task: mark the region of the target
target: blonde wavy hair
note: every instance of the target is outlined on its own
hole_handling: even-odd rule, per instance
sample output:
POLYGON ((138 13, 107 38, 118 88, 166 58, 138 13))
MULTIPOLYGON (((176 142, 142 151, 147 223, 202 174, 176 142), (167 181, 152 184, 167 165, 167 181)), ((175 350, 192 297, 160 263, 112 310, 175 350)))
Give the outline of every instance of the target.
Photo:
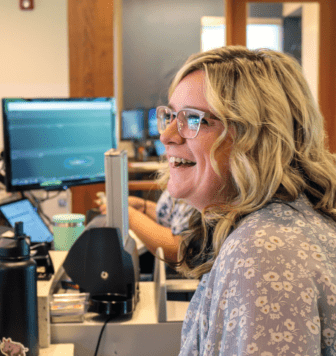
MULTIPOLYGON (((236 189, 236 195, 226 204, 207 207, 191 221, 190 230, 184 234, 180 244, 178 268, 185 275, 197 278, 210 271, 224 241, 239 219, 261 208, 275 198, 287 201, 294 201, 301 193, 305 193, 316 209, 336 220, 335 196, 336 186, 336 158, 327 149, 322 116, 313 98, 307 83, 302 74, 300 65, 288 55, 265 49, 251 51, 241 46, 228 46, 192 55, 177 73, 169 89, 169 98, 181 80, 194 71, 200 70, 205 73, 206 98, 213 112, 223 123, 225 130, 214 144, 211 151, 211 162, 218 175, 221 162, 215 162, 215 151, 225 139, 229 127, 233 128, 234 135, 230 164, 232 179, 236 189), (206 233, 210 228, 214 229, 211 234, 206 233)), ((169 169, 161 173, 159 181, 163 187, 167 184, 169 177, 169 169)))

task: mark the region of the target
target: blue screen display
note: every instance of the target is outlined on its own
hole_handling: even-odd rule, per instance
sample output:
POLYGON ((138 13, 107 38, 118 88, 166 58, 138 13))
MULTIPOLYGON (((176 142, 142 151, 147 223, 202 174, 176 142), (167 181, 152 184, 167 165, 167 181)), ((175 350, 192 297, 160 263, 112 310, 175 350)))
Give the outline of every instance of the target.
POLYGON ((159 140, 155 140, 154 142, 154 146, 157 154, 159 156, 161 156, 165 154, 165 147, 163 143, 159 140))
POLYGON ((105 182, 104 153, 108 150, 117 146, 115 98, 70 98, 68 99, 3 99, 4 136, 6 175, 6 186, 8 191, 36 189, 64 189, 69 186, 101 182, 105 182))
POLYGON ((145 115, 144 110, 140 109, 136 109, 134 110, 123 110, 121 114, 122 126, 122 133, 121 138, 124 140, 145 140, 145 123, 144 119, 145 115))
POLYGON ((156 108, 150 108, 148 112, 148 136, 151 137, 155 137, 159 136, 158 128, 157 123, 156 112, 156 108))
POLYGON ((24 234, 30 237, 32 243, 51 242, 53 239, 53 235, 47 227, 41 218, 38 214, 34 207, 28 199, 24 199, 4 205, 0 206, 0 210, 5 217, 9 224, 14 228, 16 222, 22 221, 24 234))

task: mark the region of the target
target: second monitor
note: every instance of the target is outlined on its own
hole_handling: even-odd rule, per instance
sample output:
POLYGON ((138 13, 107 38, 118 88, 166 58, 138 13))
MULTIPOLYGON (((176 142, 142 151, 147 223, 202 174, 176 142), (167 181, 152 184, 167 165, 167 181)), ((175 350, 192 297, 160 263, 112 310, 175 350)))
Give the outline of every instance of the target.
POLYGON ((145 122, 145 109, 134 109, 132 110, 123 110, 121 113, 121 139, 124 140, 142 141, 146 139, 145 122))
POLYGON ((160 135, 158 131, 156 115, 156 109, 157 108, 153 107, 148 109, 141 108, 124 110, 121 113, 121 140, 141 141, 150 140, 154 140, 158 139, 160 135))
POLYGON ((160 135, 158 130, 156 114, 156 108, 153 107, 148 110, 148 121, 147 119, 148 125, 148 137, 151 139, 159 138, 159 134, 160 135))

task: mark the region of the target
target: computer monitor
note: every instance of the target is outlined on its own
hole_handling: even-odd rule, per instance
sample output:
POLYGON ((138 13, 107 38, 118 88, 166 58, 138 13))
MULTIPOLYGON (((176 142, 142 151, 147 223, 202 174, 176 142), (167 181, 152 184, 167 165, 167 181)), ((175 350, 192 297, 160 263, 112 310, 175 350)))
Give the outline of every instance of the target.
POLYGON ((5 180, 7 191, 22 191, 35 189, 56 190, 62 190, 71 186, 105 182, 104 159, 104 153, 110 149, 117 147, 115 98, 101 97, 99 98, 42 98, 36 99, 8 98, 2 99, 3 113, 5 180))
POLYGON ((157 123, 156 112, 156 108, 150 108, 148 111, 148 121, 147 119, 148 127, 148 138, 150 139, 154 139, 158 138, 160 134, 159 133, 157 123))
POLYGON ((156 151, 157 156, 159 156, 160 157, 165 155, 165 147, 163 143, 159 140, 155 140, 154 142, 154 146, 156 151))
POLYGON ((122 110, 121 115, 121 140, 125 140, 142 141, 146 139, 145 128, 145 109, 133 109, 131 110, 122 110))

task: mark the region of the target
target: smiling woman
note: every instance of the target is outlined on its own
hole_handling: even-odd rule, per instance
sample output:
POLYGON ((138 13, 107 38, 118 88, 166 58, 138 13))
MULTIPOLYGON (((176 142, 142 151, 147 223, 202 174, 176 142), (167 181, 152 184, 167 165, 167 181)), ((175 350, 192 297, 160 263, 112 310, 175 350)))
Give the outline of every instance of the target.
POLYGON ((178 72, 170 87, 169 108, 164 109, 166 115, 158 115, 158 122, 161 126, 161 140, 166 149, 169 167, 161 176, 160 180, 173 197, 182 199, 202 213, 190 221, 190 230, 182 234, 179 252, 178 269, 187 275, 202 278, 191 302, 183 325, 180 355, 236 355, 257 354, 263 356, 302 354, 316 355, 336 353, 336 329, 334 324, 336 283, 336 158, 326 148, 323 120, 297 62, 288 55, 269 50, 248 50, 243 47, 228 46, 191 56, 178 72), (191 126, 187 114, 190 109, 194 110, 191 126))
POLYGON ((221 146, 217 153, 218 159, 222 162, 226 160, 226 164, 222 165, 221 177, 215 171, 211 162, 211 149, 216 140, 223 134, 224 128, 223 123, 214 116, 210 109, 205 97, 205 76, 203 71, 195 71, 186 77, 179 83, 170 99, 169 106, 178 111, 175 119, 171 120, 171 124, 166 124, 166 130, 161 130, 161 140, 166 147, 166 154, 170 163, 170 178, 168 182, 168 190, 173 197, 183 199, 201 211, 208 205, 212 203, 225 203, 227 195, 230 195, 233 187, 227 184, 231 181, 228 178, 228 156, 232 140, 227 139, 226 144, 221 146), (186 124, 181 124, 180 113, 186 112, 187 108, 191 107, 196 108, 199 116, 198 125, 194 131, 192 128, 185 129, 186 124), (193 164, 175 164, 184 160, 193 164), (189 134, 190 130, 194 133, 189 134))

